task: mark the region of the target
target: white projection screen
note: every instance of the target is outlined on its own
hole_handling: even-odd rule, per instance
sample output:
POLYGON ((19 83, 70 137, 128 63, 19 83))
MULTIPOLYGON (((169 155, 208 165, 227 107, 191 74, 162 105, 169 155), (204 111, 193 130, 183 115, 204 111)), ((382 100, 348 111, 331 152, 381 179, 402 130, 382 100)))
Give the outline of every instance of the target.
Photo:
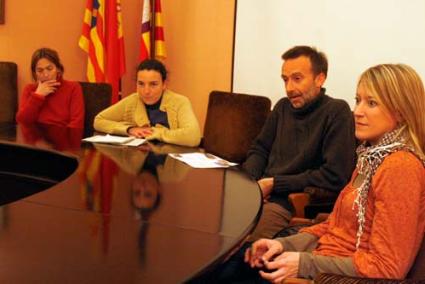
POLYGON ((295 1, 283 0, 237 0, 235 31, 233 79, 232 86, 233 92, 262 95, 270 98, 274 104, 285 95, 283 83, 280 76, 282 63, 281 56, 284 51, 296 45, 307 45, 314 46, 326 53, 329 61, 328 78, 325 85, 328 95, 346 100, 353 109, 357 80, 362 71, 371 66, 382 63, 405 63, 415 68, 423 79, 425 78, 425 0, 299 0, 295 1))

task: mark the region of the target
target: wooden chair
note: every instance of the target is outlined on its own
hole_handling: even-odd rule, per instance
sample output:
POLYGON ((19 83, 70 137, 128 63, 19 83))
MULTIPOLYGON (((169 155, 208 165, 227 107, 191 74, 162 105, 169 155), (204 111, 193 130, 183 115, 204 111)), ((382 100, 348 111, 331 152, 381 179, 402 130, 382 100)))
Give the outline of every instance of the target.
POLYGON ((210 94, 204 131, 204 135, 202 145, 206 152, 214 154, 230 161, 240 163, 245 160, 246 154, 250 147, 252 142, 259 133, 271 109, 271 103, 270 99, 266 97, 217 91, 212 91, 210 94))
MULTIPOLYGON (((289 201, 291 202, 294 208, 293 216, 296 217, 314 219, 318 213, 330 213, 337 198, 340 192, 331 192, 320 188, 314 187, 308 187, 304 189, 304 192, 298 193, 293 193, 288 196, 289 201)), ((360 145, 361 141, 356 139, 356 146, 360 145)))
POLYGON ((82 89, 84 99, 85 107, 85 111, 84 132, 83 137, 93 136, 94 129, 93 124, 95 116, 101 111, 111 105, 112 89, 111 85, 106 83, 100 83, 80 82, 82 89))
POLYGON ((0 62, 0 98, 1 102, 0 107, 0 122, 14 123, 17 109, 17 100, 18 96, 17 91, 17 64, 12 62, 0 62))
POLYGON ((294 217, 313 219, 320 213, 330 213, 336 200, 338 196, 338 193, 325 190, 320 188, 312 187, 306 187, 303 192, 297 193, 293 193, 289 194, 288 199, 291 203, 294 209, 293 216, 294 217))

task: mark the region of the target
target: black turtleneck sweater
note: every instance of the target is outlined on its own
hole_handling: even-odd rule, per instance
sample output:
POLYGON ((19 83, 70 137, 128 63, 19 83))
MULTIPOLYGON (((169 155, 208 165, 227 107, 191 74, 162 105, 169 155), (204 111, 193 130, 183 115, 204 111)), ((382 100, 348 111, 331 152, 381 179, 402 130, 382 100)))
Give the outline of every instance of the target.
POLYGON ((162 95, 161 97, 158 101, 158 102, 152 105, 145 105, 147 113, 150 123, 151 126, 155 126, 155 125, 159 124, 166 127, 167 128, 169 128, 168 118, 167 117, 167 113, 163 111, 160 110, 160 106, 162 101, 162 95))
POLYGON ((286 198, 289 193, 302 191, 306 186, 313 186, 336 192, 340 191, 347 183, 352 173, 355 163, 355 146, 354 125, 352 113, 346 101, 332 98, 324 94, 326 89, 322 89, 317 98, 302 108, 298 109, 293 108, 288 98, 284 98, 278 101, 258 136, 253 143, 243 167, 247 172, 257 180, 266 177, 274 177, 274 185, 271 200, 280 203, 289 210, 286 198))

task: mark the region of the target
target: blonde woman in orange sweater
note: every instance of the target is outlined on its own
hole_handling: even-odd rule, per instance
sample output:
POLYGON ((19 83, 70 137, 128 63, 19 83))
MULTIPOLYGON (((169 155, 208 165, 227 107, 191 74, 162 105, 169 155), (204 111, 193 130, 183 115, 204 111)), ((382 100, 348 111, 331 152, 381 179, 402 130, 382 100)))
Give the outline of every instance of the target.
POLYGON ((258 269, 263 280, 279 283, 284 279, 290 277, 312 278, 319 272, 327 272, 350 276, 403 279, 412 265, 423 238, 425 229, 425 114, 425 96, 423 83, 418 75, 411 67, 401 64, 385 64, 369 68, 361 76, 358 83, 354 113, 356 137, 363 142, 357 150, 358 162, 350 182, 340 194, 333 211, 326 222, 301 230, 298 234, 285 238, 257 240, 245 254, 245 261, 258 269))

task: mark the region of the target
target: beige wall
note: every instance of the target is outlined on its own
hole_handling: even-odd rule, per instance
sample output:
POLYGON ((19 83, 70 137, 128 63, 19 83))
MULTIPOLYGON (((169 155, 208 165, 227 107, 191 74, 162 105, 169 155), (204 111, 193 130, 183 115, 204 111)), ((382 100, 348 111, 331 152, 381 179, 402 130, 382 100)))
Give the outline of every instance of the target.
MULTIPOLYGON (((166 63, 170 73, 169 87, 175 91, 188 96, 192 102, 196 114, 202 126, 204 124, 209 92, 214 89, 225 90, 231 90, 231 69, 233 30, 234 0, 162 0, 166 43, 168 55, 166 63)), ((15 61, 18 65, 19 90, 31 80, 29 69, 30 56, 34 50, 42 46, 51 47, 59 51, 66 70, 65 77, 72 80, 85 80, 86 55, 78 46, 78 40, 81 30, 83 14, 86 0, 6 0, 6 25, 0 25, 0 61, 15 61)), ((135 90, 135 69, 137 65, 142 0, 122 0, 122 7, 126 55, 127 72, 123 78, 123 92, 124 96, 135 90)))
POLYGON ((209 92, 215 90, 231 91, 231 69, 233 36, 234 0, 163 0, 166 31, 166 43, 170 42, 168 49, 169 55, 167 61, 171 73, 170 84, 174 90, 188 96, 191 100, 196 113, 202 125, 204 124, 209 92))

